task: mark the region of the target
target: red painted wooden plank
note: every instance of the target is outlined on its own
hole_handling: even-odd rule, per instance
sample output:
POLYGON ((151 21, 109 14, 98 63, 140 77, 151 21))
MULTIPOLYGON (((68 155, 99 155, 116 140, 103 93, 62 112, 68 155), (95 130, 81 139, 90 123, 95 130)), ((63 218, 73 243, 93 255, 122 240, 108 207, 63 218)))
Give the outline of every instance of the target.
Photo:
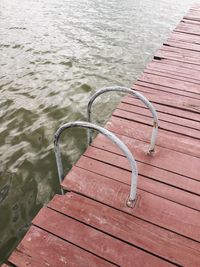
POLYGON ((172 73, 166 72, 161 70, 151 69, 146 68, 146 71, 145 69, 144 73, 151 74, 163 77, 170 78, 185 82, 190 82, 192 87, 192 84, 196 84, 200 85, 200 80, 194 79, 191 77, 189 78, 184 76, 176 75, 178 74, 174 72, 172 73))
MULTIPOLYGON (((169 122, 175 125, 179 125, 184 127, 193 129, 198 130, 200 130, 200 127, 199 122, 191 120, 190 120, 176 116, 170 115, 172 114, 167 114, 157 111, 158 116, 160 123, 161 121, 165 122, 169 122)), ((152 118, 150 111, 144 107, 142 107, 128 103, 121 102, 117 107, 117 109, 125 111, 132 113, 141 115, 150 118, 152 118)), ((199 136, 200 138, 200 134, 199 132, 199 136)))
POLYGON ((179 95, 179 96, 174 95, 176 94, 169 93, 155 89, 153 88, 158 86, 154 85, 153 85, 145 83, 140 83, 140 86, 139 84, 132 86, 133 90, 136 90, 143 93, 151 102, 160 104, 187 111, 192 112, 193 115, 194 113, 195 119, 195 120, 199 120, 200 115, 199 112, 200 110, 199 103, 198 99, 194 99, 179 95))
MULTIPOLYGON (((160 129, 159 130, 158 138, 156 144, 159 146, 163 147, 184 153, 193 156, 200 158, 200 144, 199 140, 177 134, 160 129)), ((111 117, 111 118, 107 124, 106 123, 106 128, 111 131, 117 134, 140 140, 147 142, 149 142, 152 129, 152 126, 148 126, 140 123, 135 122, 131 122, 126 120, 115 117, 111 117)))
POLYGON ((135 88, 140 88, 137 86, 141 86, 140 90, 147 90, 146 88, 151 89, 150 92, 153 92, 153 90, 162 97, 163 93, 166 95, 167 93, 169 99, 176 101, 176 103, 182 99, 190 102, 192 105, 194 101, 195 103, 199 103, 200 98, 199 94, 195 94, 191 92, 185 91, 179 90, 181 89, 172 88, 162 85, 150 83, 149 82, 141 81, 138 80, 133 86, 132 88, 136 90, 135 88))
POLYGON ((158 61, 153 61, 148 64, 146 69, 156 70, 161 72, 170 73, 174 74, 181 77, 186 77, 191 78, 195 80, 200 81, 199 73, 200 72, 195 70, 189 69, 184 67, 184 65, 180 66, 170 65, 170 62, 167 63, 169 64, 165 64, 161 61, 156 60, 158 61))
POLYGON ((192 51, 180 48, 169 46, 164 45, 162 46, 161 46, 160 50, 162 51, 166 51, 173 52, 178 55, 178 54, 182 56, 190 57, 191 59, 193 58, 200 59, 199 51, 192 51))
POLYGON ((197 19, 195 18, 196 16, 199 20, 200 18, 199 9, 193 8, 192 7, 186 15, 186 17, 190 17, 192 18, 190 19, 195 20, 197 19), (193 16, 195 17, 193 18, 192 19, 193 16))
POLYGON ((169 39, 163 43, 165 44, 163 45, 166 45, 177 48, 185 49, 187 52, 187 50, 194 51, 200 51, 200 44, 190 43, 182 41, 176 41, 173 39, 169 39))
POLYGON ((162 92, 170 94, 169 95, 169 96, 172 100, 175 99, 176 101, 183 97, 188 97, 190 102, 192 103, 193 100, 198 100, 197 103, 199 103, 200 98, 199 94, 193 93, 194 92, 185 91, 178 89, 170 87, 163 85, 156 84, 152 83, 150 83, 147 81, 138 81, 140 80, 136 81, 135 85, 133 85, 133 89, 138 86, 142 86, 156 90, 159 94, 160 95, 162 96, 162 92))
MULTIPOLYGON (((198 195, 200 194, 199 187, 200 185, 198 180, 193 180, 179 174, 167 171, 167 170, 157 168, 157 167, 146 164, 143 162, 137 162, 138 167, 139 171, 139 174, 151 179, 157 180, 167 184, 172 185, 181 189, 183 189, 196 194, 198 195)), ((112 152, 91 147, 91 148, 86 151, 84 155, 87 157, 98 160, 102 162, 107 163, 120 168, 130 171, 130 167, 128 163, 126 158, 118 154, 114 155, 113 154, 112 152)))
MULTIPOLYGON (((164 130, 170 131, 175 133, 179 133, 179 134, 191 137, 198 139, 200 139, 200 133, 199 131, 194 129, 188 128, 178 125, 173 124, 165 121, 160 120, 159 123, 159 127, 164 130)), ((142 115, 132 113, 122 110, 117 109, 113 112, 113 116, 115 116, 119 118, 123 118, 132 121, 140 122, 148 125, 152 125, 152 121, 149 118, 142 115)))
POLYGON ((176 32, 172 32, 169 38, 171 39, 169 40, 179 41, 183 41, 189 43, 191 43, 200 44, 200 37, 196 35, 192 35, 184 33, 176 32))
POLYGON ((195 113, 195 117, 197 121, 200 117, 199 110, 200 112, 199 101, 198 99, 191 98, 184 96, 178 95, 177 97, 175 94, 164 92, 166 91, 157 90, 157 85, 155 85, 141 82, 136 85, 133 85, 132 89, 141 92, 143 92, 148 99, 154 103, 165 105, 183 110, 184 110, 195 113))
MULTIPOLYGON (((162 112, 157 111, 159 121, 163 121, 173 123, 173 124, 198 130, 200 130, 200 123, 196 121, 194 121, 179 117, 168 114, 160 113, 162 112)), ((140 114, 147 117, 152 118, 152 116, 149 110, 150 109, 148 109, 144 107, 139 107, 135 105, 127 103, 123 103, 121 102, 117 107, 117 109, 123 110, 131 113, 140 114)), ((200 137, 200 132, 199 134, 199 139, 200 137)))
MULTIPOLYGON (((182 189, 195 194, 200 195, 199 191, 199 187, 200 187, 199 181, 189 179, 185 177, 175 173, 169 173, 168 171, 157 168, 141 162, 137 162, 138 167, 139 171, 139 174, 145 177, 158 181, 162 182, 166 184, 171 185, 180 189, 182 189)), ((127 159, 119 155, 113 155, 113 153, 99 149, 90 147, 92 148, 85 154, 86 157, 91 158, 110 165, 130 171, 130 167, 128 166, 127 159)), ((76 165, 79 166, 79 160, 76 165)))
POLYGON ((154 84, 166 86, 166 87, 178 89, 178 90, 191 92, 195 94, 200 94, 200 85, 190 83, 190 82, 175 80, 177 79, 167 78, 151 74, 147 74, 145 73, 140 76, 138 80, 140 80, 140 81, 154 84))
POLYGON ((200 22, 200 20, 199 11, 197 10, 193 10, 195 9, 191 10, 192 11, 188 13, 184 18, 188 19, 189 20, 200 22))
POLYGON ((56 266, 60 267, 69 266, 78 266, 76 267, 83 266, 81 267, 89 266, 93 267, 94 266, 98 267, 101 266, 116 266, 88 252, 83 250, 78 247, 63 240, 53 235, 34 226, 32 226, 19 245, 14 253, 10 257, 8 261, 17 266, 50 266, 54 267, 56 266))
MULTIPOLYGON (((191 15, 195 14, 198 15, 200 17, 200 14, 199 14, 199 8, 190 8, 189 12, 187 13, 188 16, 191 15)), ((199 19, 200 19, 200 18, 199 19)))
POLYGON ((191 15, 195 14, 199 16, 199 20, 200 18, 200 13, 199 6, 194 8, 193 7, 190 9, 187 15, 191 15))
POLYGON ((190 12, 186 15, 191 16, 195 15, 199 17, 200 20, 200 16, 199 9, 197 9, 191 8, 190 12))
MULTIPOLYGON (((148 150, 149 144, 139 140, 135 140, 124 136, 119 136, 122 141, 126 144, 137 160, 156 167, 167 170, 167 171, 176 173, 189 178, 200 181, 200 162, 199 158, 188 155, 175 151, 165 148, 157 146, 155 152, 151 155, 147 154, 148 150)), ((116 152, 116 145, 112 144, 108 139, 101 135, 97 135, 99 136, 93 141, 92 145, 99 148, 103 149, 108 150, 114 153, 116 152)), ((89 147, 84 154, 87 155, 91 149, 93 148, 89 147)), ((128 162, 122 167, 129 166, 128 162)), ((115 155, 112 157, 115 158, 115 155)))
MULTIPOLYGON (((198 180, 192 180, 188 178, 175 173, 170 173, 169 171, 162 169, 160 169, 150 165, 142 163, 143 162, 138 162, 139 173, 147 177, 166 183, 171 184, 177 187, 182 188, 188 191, 194 192, 199 195, 199 185, 200 187, 198 180)), ((99 160, 103 162, 108 163, 114 166, 118 166, 119 167, 130 171, 130 167, 128 163, 126 158, 119 155, 113 155, 113 152, 105 151, 95 148, 91 147, 85 152, 85 156, 99 160)), ((110 150, 111 150, 110 147, 105 147, 110 150)), ((112 150, 116 152, 118 152, 113 148, 112 150)))
POLYGON ((199 16, 193 15, 187 16, 189 15, 185 16, 184 15, 184 19, 192 20, 196 21, 200 21, 199 16))
POLYGON ((168 51, 159 50, 155 53, 154 58, 168 59, 180 62, 186 63, 193 64, 198 67, 194 67, 194 69, 199 69, 200 65, 200 63, 199 58, 192 58, 189 56, 187 56, 179 54, 169 51, 168 51))
POLYGON ((192 239, 198 242, 200 241, 200 227, 199 223, 200 217, 200 213, 197 211, 155 195, 138 189, 137 192, 137 200, 133 209, 126 206, 126 201, 129 195, 130 186, 90 172, 82 169, 74 169, 70 172, 62 183, 63 188, 67 188, 67 190, 80 193, 93 199, 137 217, 154 224, 192 239))
POLYGON ((176 27, 175 31, 184 32, 197 35, 200 35, 200 30, 198 26, 196 25, 191 25, 183 23, 178 23, 180 24, 176 27))
MULTIPOLYGON (((10 258, 11 258, 10 265, 12 267, 23 267, 27 266, 42 267, 47 266, 51 267, 55 267, 56 265, 49 264, 48 261, 42 261, 38 258, 32 258, 32 257, 28 255, 23 253, 24 252, 20 252, 16 249, 13 253, 10 258)), ((67 266, 69 266, 68 264, 67 266)))
POLYGON ((200 249, 198 244, 194 242, 176 234, 148 223, 137 218, 110 208, 84 197, 73 193, 69 193, 63 197, 59 196, 55 196, 53 200, 49 204, 50 207, 59 211, 65 214, 101 230, 137 246, 141 247, 169 260, 185 266, 199 266, 200 262, 200 257, 199 253, 196 249, 200 249))
MULTIPOLYGON (((188 120, 194 121, 199 123, 200 121, 200 116, 196 118, 196 114, 180 109, 175 108, 157 103, 153 102, 152 102, 154 106, 157 111, 157 112, 165 114, 173 114, 173 116, 174 116, 187 119, 188 120)), ((134 105, 145 108, 144 104, 138 99, 135 98, 129 95, 128 95, 124 97, 123 97, 121 101, 122 103, 126 103, 134 105)))
POLYGON ((187 19, 183 19, 180 21, 186 24, 186 25, 189 24, 200 26, 200 21, 196 21, 187 19))
POLYGON ((112 237, 91 227, 77 221, 61 214, 48 208, 43 208, 36 217, 33 222, 33 223, 41 228, 53 233, 61 238, 79 246, 97 255, 113 262, 117 265, 122 266, 139 266, 159 266, 171 266, 167 262, 149 254, 142 251, 134 247, 112 237))
MULTIPOLYGON (((200 200, 199 196, 193 194, 179 189, 166 184, 168 182, 164 180, 165 184, 159 182, 140 175, 138 182, 138 188, 150 193, 157 195, 172 201, 180 204, 200 211, 200 200)), ((77 162, 76 166, 82 168, 86 170, 118 181, 130 185, 130 172, 123 169, 118 169, 120 168, 86 157, 81 157, 79 161, 77 162)))
MULTIPOLYGON (((197 94, 192 93, 175 89, 176 88, 170 88, 166 86, 160 85, 155 84, 142 81, 137 81, 132 87, 133 90, 143 91, 145 92, 159 95, 161 97, 161 101, 158 96, 157 101, 160 105, 164 103, 162 101, 162 96, 163 96, 171 101, 163 104, 171 107, 171 105, 176 108, 186 109, 185 108, 189 111, 195 112, 195 109, 190 108, 193 106, 196 108, 196 111, 199 110, 199 95, 197 94), (175 104, 176 102, 175 107, 172 100, 176 101, 174 102, 175 104), (183 104, 180 107, 179 102, 183 104), (185 104, 189 102, 190 103, 189 105, 185 104), (169 103, 171 102, 172 104, 169 103)), ((198 114, 199 116, 199 111, 198 114)))
MULTIPOLYGON (((47 261, 42 261, 38 258, 32 258, 32 257, 28 255, 23 253, 24 252, 20 252, 16 249, 11 256, 10 265, 12 267, 24 267, 26 266, 43 267, 45 266, 54 267, 59 265, 53 265, 48 263, 48 259, 47 261)), ((65 265, 68 266, 70 265, 65 265)))
POLYGON ((173 59, 169 59, 161 58, 158 60, 154 59, 153 61, 155 61, 161 63, 166 64, 173 67, 174 66, 183 67, 189 69, 190 72, 191 70, 194 71, 194 70, 198 72, 200 71, 200 69, 198 65, 196 65, 184 62, 174 61, 173 59))

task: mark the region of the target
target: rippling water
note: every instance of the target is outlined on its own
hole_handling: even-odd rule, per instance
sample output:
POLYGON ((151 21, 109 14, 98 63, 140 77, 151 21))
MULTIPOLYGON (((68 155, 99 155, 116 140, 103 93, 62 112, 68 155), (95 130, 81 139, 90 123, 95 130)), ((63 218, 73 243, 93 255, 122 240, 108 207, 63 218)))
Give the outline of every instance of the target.
MULTIPOLYGON (((185 0, 162 0, 158 1, 150 0, 61 0, 0 0, 0 88, 1 92, 0 105, 0 246, 0 262, 4 259, 21 238, 33 217, 38 211, 59 189, 53 149, 53 136, 55 131, 62 123, 74 120, 84 120, 87 102, 92 93, 103 86, 116 85, 130 86, 139 74, 166 37, 179 21, 193 1, 185 0)), ((85 148, 86 131, 77 129, 68 131, 62 140, 69 145, 63 147, 66 173, 85 148)), ((102 98, 103 105, 97 102, 95 106, 96 114, 96 122, 103 124, 119 100, 119 96, 110 97, 102 98)))

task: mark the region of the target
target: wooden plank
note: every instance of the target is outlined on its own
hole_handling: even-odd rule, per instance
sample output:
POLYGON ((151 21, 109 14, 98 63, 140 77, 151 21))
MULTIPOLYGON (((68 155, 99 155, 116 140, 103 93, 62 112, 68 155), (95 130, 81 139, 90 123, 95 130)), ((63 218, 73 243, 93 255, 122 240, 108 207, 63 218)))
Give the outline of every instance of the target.
POLYGON ((169 39, 165 41, 164 44, 165 46, 169 46, 171 47, 184 49, 186 50, 199 52, 200 50, 200 44, 190 43, 182 41, 176 41, 173 39, 169 39))
POLYGON ((186 25, 189 24, 200 26, 200 21, 196 21, 187 19, 183 19, 180 21, 186 24, 186 25))
POLYGON ((187 56, 179 54, 169 51, 158 50, 155 54, 154 57, 156 59, 168 59, 180 62, 187 63, 195 65, 194 69, 199 69, 200 67, 200 63, 199 58, 192 58, 189 56, 187 56))
MULTIPOLYGON (((199 157, 199 152, 195 149, 199 147, 198 143, 199 141, 199 134, 198 130, 194 130, 190 128, 185 128, 179 125, 172 124, 170 123, 164 122, 160 120, 159 123, 159 134, 161 131, 161 138, 159 138, 159 146, 172 149, 181 152, 199 157), (171 144, 165 143, 172 136, 171 144), (194 147, 197 143, 197 147, 195 148, 194 147), (192 153, 194 149, 194 154, 192 153)), ((124 130, 124 135, 126 136, 133 137, 135 134, 137 140, 143 140, 149 143, 150 137, 152 130, 153 126, 152 120, 144 117, 137 114, 133 114, 123 110, 116 109, 113 114, 113 117, 117 119, 121 119, 124 126, 130 123, 130 126, 127 126, 127 130, 124 130), (142 129, 146 130, 149 129, 147 133, 149 138, 142 138, 143 134, 142 133, 142 129), (131 126, 136 127, 135 132, 133 129, 133 135, 131 132, 131 126), (143 128, 141 124, 146 124, 143 128), (146 126, 151 126, 151 128, 145 127, 146 126), (139 134, 138 137, 136 135, 139 134)))
MULTIPOLYGON (((161 183, 152 179, 150 179, 144 176, 140 175, 138 182, 138 188, 145 191, 156 195, 180 204, 193 209, 200 210, 200 197, 189 192, 183 191, 177 188, 172 187, 171 185, 167 185, 167 181, 163 181, 166 183, 161 183)), ((113 166, 108 163, 104 163, 84 156, 77 162, 76 166, 83 169, 109 178, 130 185, 130 172, 126 170, 113 166)), ((200 185, 198 185, 199 190, 200 185)))
POLYGON ((187 14, 189 16, 194 14, 200 16, 200 12, 199 8, 190 8, 190 9, 187 14))
MULTIPOLYGON (((152 103, 159 114, 161 113, 166 114, 172 114, 172 116, 174 116, 186 119, 191 121, 200 122, 200 116, 196 118, 196 112, 195 114, 191 112, 186 111, 181 109, 179 109, 164 105, 152 102, 152 103), (199 121, 198 119, 199 117, 199 121)), ((131 96, 132 95, 128 95, 124 97, 123 97, 121 101, 122 103, 126 103, 137 106, 146 108, 145 107, 144 104, 138 99, 131 96)))
MULTIPOLYGON (((173 124, 182 126, 188 128, 199 130, 200 130, 200 123, 196 121, 194 121, 179 117, 168 114, 162 113, 158 111, 157 112, 159 120, 160 121, 169 122, 173 124)), ((129 103, 125 103, 121 102, 117 107, 117 109, 118 109, 132 113, 137 114, 142 114, 142 116, 146 116, 147 117, 152 118, 152 115, 148 109, 144 107, 140 107, 129 103)), ((200 138, 200 131, 199 133, 199 140, 200 138)))
POLYGON ((184 19, 192 20, 196 21, 200 21, 199 15, 197 14, 198 15, 194 14, 192 14, 184 16, 184 19))
POLYGON ((193 84, 189 82, 184 81, 180 81, 176 79, 171 78, 167 78, 151 74, 147 74, 145 73, 141 75, 138 80, 143 82, 160 85, 171 88, 173 88, 177 89, 181 91, 191 92, 195 94, 200 94, 200 85, 196 84, 193 84))
POLYGON ((200 37, 196 35, 192 35, 184 33, 176 32, 172 32, 169 38, 169 40, 173 40, 177 42, 178 41, 182 41, 188 43, 200 44, 200 37))
POLYGON ((194 9, 193 6, 189 11, 187 15, 190 15, 195 14, 199 16, 200 16, 200 10, 199 5, 197 8, 197 5, 194 9))
MULTIPOLYGON (((139 173, 139 174, 143 176, 166 184, 171 185, 177 188, 182 189, 191 193, 193 193, 197 195, 200 195, 199 190, 199 185, 200 187, 199 181, 193 180, 188 179, 188 178, 175 173, 169 173, 168 171, 157 168, 141 162, 137 162, 139 173)), ((85 155, 85 157, 97 160, 104 163, 120 168, 124 170, 130 171, 130 167, 127 162, 127 159, 126 159, 120 155, 114 155, 110 152, 95 148, 91 148, 85 155), (106 155, 109 158, 105 158, 106 155), (121 164, 123 163, 124 165, 121 164)), ((79 160, 76 165, 79 166, 79 160)), ((118 174, 117 176, 115 172, 116 177, 118 177, 118 174)))
POLYGON ((187 77, 192 79, 196 81, 200 81, 199 73, 200 72, 195 70, 189 69, 184 67, 184 65, 180 66, 171 65, 169 61, 168 64, 164 64, 162 61, 156 60, 158 61, 152 61, 148 64, 146 69, 151 70, 156 70, 162 72, 174 74, 177 76, 183 77, 187 77))
POLYGON ((61 267, 68 266, 72 266, 76 267, 83 266, 81 267, 89 266, 93 267, 94 266, 98 267, 100 266, 104 267, 105 266, 116 266, 76 246, 63 240, 52 234, 45 231, 34 226, 31 227, 20 244, 18 245, 17 250, 13 253, 9 259, 9 261, 16 266, 50 266, 54 267, 57 266, 61 267))
MULTIPOLYGON (((23 267, 28 266, 41 267, 46 266, 53 267, 53 265, 48 263, 48 259, 47 261, 40 261, 40 259, 38 258, 33 258, 23 252, 20 252, 16 249, 11 255, 10 266, 13 267, 23 267)), ((68 266, 70 265, 65 265, 68 266)), ((75 266, 77 266, 76 264, 75 266)))
POLYGON ((197 211, 155 195, 138 189, 137 192, 137 200, 135 203, 134 208, 127 207, 125 203, 129 195, 130 186, 90 172, 82 169, 73 169, 73 173, 71 171, 62 183, 63 188, 67 188, 67 190, 79 193, 93 199, 112 207, 137 217, 141 219, 189 238, 198 242, 200 241, 200 227, 199 223, 200 217, 200 213, 197 211))
MULTIPOLYGON (((133 87, 133 88, 136 86, 142 86, 156 90, 161 96, 162 94, 162 92, 169 93, 172 100, 173 99, 175 98, 176 100, 182 97, 188 97, 190 102, 194 101, 192 100, 200 100, 200 98, 199 94, 193 93, 194 92, 185 91, 175 88, 170 87, 165 85, 161 85, 154 83, 150 83, 147 81, 142 81, 138 80, 133 87)), ((192 84, 191 85, 187 88, 191 88, 192 84)), ((199 101, 197 101, 198 104, 199 101)))
POLYGON ((199 51, 192 51, 180 48, 170 46, 166 45, 162 45, 164 46, 161 46, 160 50, 162 51, 166 51, 173 52, 178 55, 179 55, 192 58, 200 59, 199 51))
POLYGON ((160 91, 156 89, 157 85, 150 84, 146 83, 141 83, 141 82, 131 88, 140 92, 143 92, 148 99, 153 102, 168 106, 185 110, 191 112, 195 113, 195 117, 197 121, 200 115, 199 112, 200 110, 199 103, 198 99, 191 98, 184 96, 179 95, 177 96, 174 94, 170 93, 160 90, 160 91))
MULTIPOLYGON (((200 130, 200 126, 198 121, 194 120, 190 120, 186 118, 179 117, 175 115, 175 116, 158 111, 157 112, 159 120, 160 121, 169 122, 173 124, 182 126, 188 128, 197 129, 195 130, 200 130)), ((151 118, 152 118, 151 112, 147 108, 140 106, 134 105, 133 103, 129 103, 121 102, 117 107, 117 109, 125 111, 132 113, 134 113, 151 118)), ((199 136, 200 138, 200 134, 199 132, 199 136)))
MULTIPOLYGON (((159 132, 158 137, 156 143, 159 146, 184 153, 193 156, 200 158, 200 144, 199 140, 184 136, 182 136, 178 134, 159 129, 159 132)), ((150 126, 135 122, 131 122, 123 119, 112 116, 108 123, 106 124, 106 128, 111 131, 117 134, 140 140, 147 142, 151 141, 150 140, 151 133, 152 129, 152 126, 150 126)))
POLYGON ((182 18, 187 19, 195 21, 200 21, 199 10, 200 9, 190 9, 188 13, 182 18))
POLYGON ((178 75, 175 73, 171 73, 163 71, 158 69, 159 70, 155 69, 149 69, 147 68, 144 72, 144 73, 151 74, 163 77, 170 78, 185 82, 190 82, 191 84, 190 86, 192 86, 192 84, 197 84, 200 85, 200 80, 194 79, 191 77, 187 77, 178 75))
POLYGON ((182 67, 186 68, 190 71, 195 71, 199 72, 200 70, 199 66, 197 65, 191 64, 184 62, 180 62, 175 60, 175 61, 172 59, 158 58, 160 59, 156 59, 152 60, 163 64, 165 64, 171 66, 173 68, 174 66, 178 67, 182 67))
MULTIPOLYGON (((183 135, 195 138, 199 140, 200 138, 200 132, 197 130, 189 128, 187 128, 177 124, 176 125, 165 121, 160 120, 159 123, 159 125, 160 129, 161 129, 169 131, 183 135)), ((122 110, 117 109, 113 112, 113 116, 125 119, 129 121, 134 121, 146 124, 147 125, 152 125, 152 120, 149 119, 149 118, 139 114, 136 114, 122 110)))
POLYGON ((176 26, 175 31, 189 33, 189 34, 200 35, 200 28, 198 26, 194 25, 187 24, 183 23, 179 23, 177 27, 176 26))
MULTIPOLYGON (((177 173, 178 174, 195 180, 200 181, 200 175, 199 177, 200 169, 200 162, 199 158, 194 157, 175 151, 165 148, 157 146, 155 152, 149 156, 148 151, 149 144, 139 140, 135 140, 124 136, 119 136, 121 140, 125 143, 138 161, 143 162, 152 166, 166 170, 169 172, 177 173)), ((112 144, 108 139, 101 135, 97 135, 99 136, 93 141, 92 146, 110 151, 110 152, 115 153, 120 150, 117 150, 116 145, 112 144)), ((85 155, 91 152, 94 153, 96 152, 90 147, 86 150, 85 155)), ((123 166, 129 168, 128 161, 123 166)), ((112 157, 115 159, 116 154, 112 157)))
MULTIPOLYGON (((128 215, 101 204, 79 195, 72 193, 70 193, 63 197, 57 196, 49 203, 49 207, 61 211, 62 213, 74 218, 87 224, 90 223, 90 225, 102 231, 117 237, 130 243, 153 253, 177 264, 184 266, 199 266, 200 262, 199 245, 192 241, 176 234, 160 228, 147 222, 141 220, 133 216, 128 215)), ((156 264, 151 266, 157 266, 156 264)))
POLYGON ((187 16, 194 15, 195 14, 199 16, 200 16, 199 12, 199 8, 191 8, 187 14, 187 16))
MULTIPOLYGON (((48 208, 43 208, 36 217, 33 222, 33 223, 41 228, 58 236, 65 240, 67 240, 71 243, 76 244, 80 247, 84 248, 85 250, 89 251, 98 256, 108 260, 119 266, 128 266, 132 267, 134 262, 134 266, 141 266, 141 262, 143 266, 170 266, 170 264, 160 259, 119 240, 80 222, 53 210, 48 208)), ((93 266, 91 263, 89 266, 93 266)))
MULTIPOLYGON (((199 182, 200 178, 198 172, 200 167, 199 164, 199 159, 172 150, 168 154, 168 149, 156 146, 156 151, 154 155, 148 155, 147 153, 149 144, 143 142, 138 140, 134 140, 129 138, 125 136, 119 136, 122 140, 129 148, 132 152, 135 157, 140 163, 144 163, 143 167, 146 168, 148 164, 154 171, 156 175, 157 171, 154 169, 157 168, 168 171, 168 175, 172 175, 171 173, 179 174, 183 177, 193 179, 199 182), (173 163, 176 156, 181 158, 177 164, 176 160, 174 165, 173 163), (177 165, 177 170, 175 166, 175 165, 177 165), (186 160, 190 159, 190 161, 186 160), (190 164, 186 164, 189 162, 190 164), (195 168, 195 170, 192 169, 195 168)), ((88 148, 84 154, 85 156, 97 159, 103 162, 107 162, 115 166, 122 167, 123 165, 123 169, 131 170, 129 164, 125 157, 118 157, 120 154, 111 155, 116 152, 116 147, 106 140, 103 145, 99 142, 103 139, 105 140, 102 136, 98 136, 93 143, 93 147, 88 148), (104 159, 105 155, 109 159, 104 159), (105 149, 104 151, 101 149, 105 149)))

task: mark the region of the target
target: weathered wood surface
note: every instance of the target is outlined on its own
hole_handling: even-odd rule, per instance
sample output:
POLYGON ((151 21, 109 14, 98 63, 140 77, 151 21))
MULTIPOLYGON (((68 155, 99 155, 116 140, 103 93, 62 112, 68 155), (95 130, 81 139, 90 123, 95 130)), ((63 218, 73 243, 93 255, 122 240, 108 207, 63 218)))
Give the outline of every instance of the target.
POLYGON ((197 71, 183 66, 185 65, 175 66, 174 64, 173 68, 170 64, 163 64, 163 62, 162 61, 158 62, 157 61, 153 61, 148 64, 146 69, 145 71, 147 72, 151 70, 151 71, 155 71, 167 74, 167 75, 170 74, 176 77, 179 77, 179 79, 183 77, 185 78, 186 77, 190 79, 192 83, 193 82, 198 83, 200 82, 200 78, 199 71, 197 71))
MULTIPOLYGON (((189 137, 183 136, 178 133, 175 133, 160 129, 159 130, 159 137, 157 141, 157 145, 177 151, 182 152, 185 154, 191 155, 199 158, 200 156, 200 144, 199 140, 189 137)), ((120 118, 112 116, 110 120, 107 124, 107 128, 110 129, 115 129, 115 133, 121 135, 140 140, 147 142, 149 142, 150 138, 150 134, 152 130, 152 125, 142 125, 137 122, 124 119, 125 118, 120 118)))
MULTIPOLYGON (((200 139, 200 137, 199 130, 195 129, 194 129, 180 125, 180 123, 181 119, 177 118, 177 121, 179 124, 171 123, 167 121, 165 121, 170 119, 173 120, 173 117, 161 115, 160 124, 159 122, 160 129, 162 129, 173 132, 178 133, 180 133, 187 136, 197 138, 195 139, 200 139), (166 120, 161 120, 163 116, 165 119, 166 120)), ((124 118, 127 120, 141 122, 145 123, 143 124, 151 125, 152 123, 149 117, 141 115, 140 115, 138 110, 140 110, 139 108, 135 107, 135 113, 134 113, 132 108, 132 112, 130 112, 126 110, 124 110, 125 108, 128 109, 127 105, 121 104, 119 107, 119 109, 116 109, 113 114, 114 115, 120 118, 124 118), (122 108, 123 106, 123 110, 122 108)), ((194 122, 193 125, 199 125, 194 122)), ((146 113, 145 109, 144 112, 145 113, 146 113)), ((175 119, 174 117, 174 121, 175 123, 175 119)), ((184 121, 183 118, 182 121, 184 121)))
POLYGON ((200 135, 200 5, 195 5, 188 12, 161 48, 156 52, 154 57, 132 88, 144 94, 153 104, 158 112, 159 122, 159 133, 155 152, 151 155, 147 154, 152 128, 152 118, 150 113, 140 101, 129 95, 125 96, 114 112, 106 125, 107 129, 113 132, 129 147, 137 161, 139 176, 137 198, 133 208, 126 207, 126 201, 129 194, 131 173, 129 163, 120 150, 103 136, 98 135, 68 174, 62 183, 62 187, 68 191, 65 196, 56 195, 48 205, 42 209, 33 221, 30 229, 8 260, 8 265, 17 266, 148 266, 177 266, 200 267, 200 135))
MULTIPOLYGON (((102 266, 115 266, 106 261, 97 257, 74 245, 61 239, 54 235, 35 226, 31 226, 31 227, 21 243, 18 247, 16 251, 12 254, 9 260, 12 263, 18 266, 67 266, 102 266)), ((53 216, 54 212, 50 210, 49 219, 50 225, 54 224, 55 226, 55 221, 53 216)), ((66 226, 68 222, 66 220, 66 225, 64 226, 63 231, 66 226)), ((61 219, 63 217, 60 215, 61 219)), ((46 217, 44 215, 43 219, 46 217)), ((56 220, 60 219, 58 217, 56 220)), ((61 229, 59 226, 59 230, 61 229)))

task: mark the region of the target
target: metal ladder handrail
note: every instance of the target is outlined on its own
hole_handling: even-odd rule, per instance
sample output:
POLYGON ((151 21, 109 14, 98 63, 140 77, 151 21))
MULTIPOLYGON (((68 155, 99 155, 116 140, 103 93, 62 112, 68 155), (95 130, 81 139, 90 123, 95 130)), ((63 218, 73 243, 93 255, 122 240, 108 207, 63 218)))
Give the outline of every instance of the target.
MULTIPOLYGON (((62 132, 67 129, 77 127, 91 129, 96 130, 108 138, 115 144, 117 145, 124 154, 128 160, 131 166, 132 173, 131 178, 131 186, 130 193, 129 197, 127 201, 127 206, 132 207, 134 201, 136 197, 136 193, 138 177, 138 171, 136 162, 132 154, 126 145, 116 136, 112 133, 106 129, 100 126, 87 122, 77 121, 73 121, 75 122, 70 122, 63 125, 56 131, 54 138, 54 147, 58 172, 59 179, 60 183, 60 185, 63 180, 64 176, 64 174, 61 155, 59 144, 59 139, 62 132)), ((62 194, 64 194, 64 191, 61 187, 62 194)))
MULTIPOLYGON (((146 106, 150 111, 152 115, 153 119, 153 128, 151 138, 150 140, 149 153, 153 152, 155 148, 156 141, 158 129, 158 118, 157 113, 154 107, 146 97, 140 93, 132 89, 121 86, 112 86, 114 87, 103 88, 98 90, 91 98, 88 103, 87 110, 87 121, 90 122, 91 122, 91 108, 94 101, 97 97, 104 93, 109 92, 115 91, 120 92, 128 93, 141 100, 146 106)), ((89 128, 88 133, 88 144, 91 144, 92 140, 92 132, 89 128)))

